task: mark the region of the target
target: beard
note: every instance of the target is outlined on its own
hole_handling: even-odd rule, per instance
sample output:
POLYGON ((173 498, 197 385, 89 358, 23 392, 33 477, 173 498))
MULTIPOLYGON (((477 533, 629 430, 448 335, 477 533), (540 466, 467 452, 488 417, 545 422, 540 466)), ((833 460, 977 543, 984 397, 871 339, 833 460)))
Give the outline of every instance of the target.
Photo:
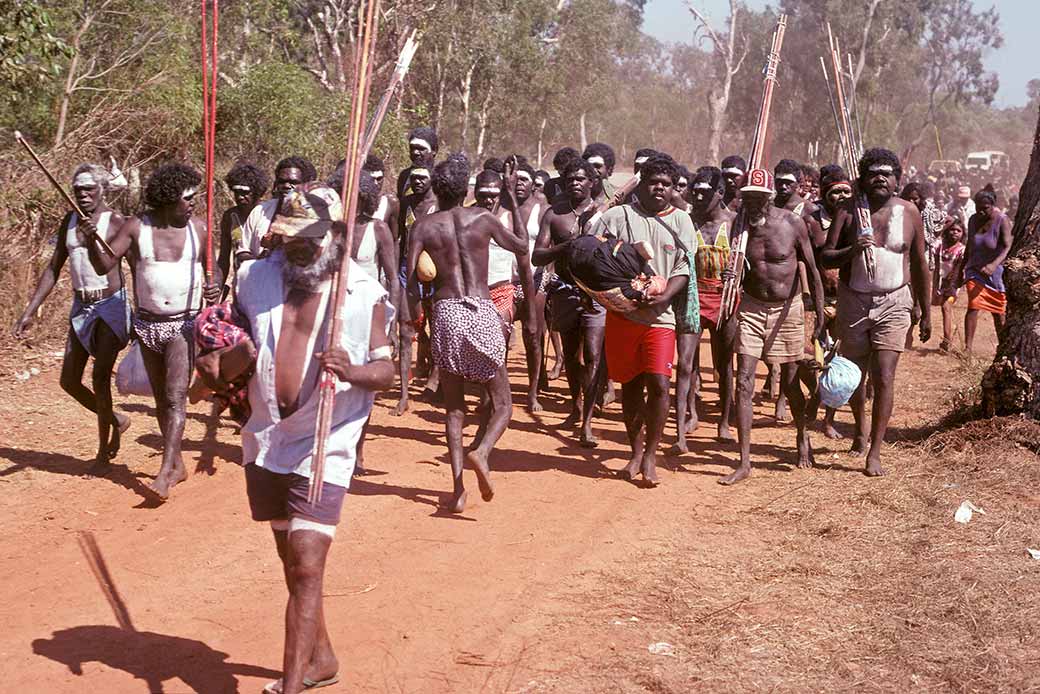
POLYGON ((291 288, 310 292, 315 291, 322 283, 330 279, 338 268, 342 257, 343 241, 337 237, 332 240, 312 262, 306 265, 298 265, 286 260, 282 270, 284 282, 291 288))

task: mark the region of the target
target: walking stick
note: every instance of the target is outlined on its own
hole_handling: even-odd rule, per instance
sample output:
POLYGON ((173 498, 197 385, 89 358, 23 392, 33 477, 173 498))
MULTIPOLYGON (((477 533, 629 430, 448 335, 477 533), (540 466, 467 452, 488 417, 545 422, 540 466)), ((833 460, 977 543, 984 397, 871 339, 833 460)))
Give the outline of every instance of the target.
MULTIPOLYGON (((777 74, 787 21, 785 14, 781 14, 772 38, 772 43, 765 70, 762 98, 750 156, 748 160, 749 170, 760 168, 765 157, 770 113, 773 93, 777 78, 777 74)), ((747 242, 747 214, 743 206, 734 222, 733 234, 734 244, 730 253, 728 277, 724 280, 720 311, 720 322, 730 317, 734 312, 740 295, 745 265, 745 257, 747 242)))
MULTIPOLYGON (((344 220, 346 228, 343 257, 339 268, 332 280, 331 318, 326 338, 326 349, 340 344, 343 326, 340 316, 346 297, 357 207, 357 184, 364 159, 361 155, 367 106, 371 83, 372 62, 378 29, 378 0, 367 0, 364 22, 359 22, 358 37, 355 46, 355 68, 343 187, 341 195, 344 205, 344 220)), ((331 430, 337 375, 325 368, 321 374, 319 384, 319 400, 308 497, 308 502, 313 505, 321 501, 324 478, 327 442, 331 430)))
MULTIPOLYGON (((68 192, 56 179, 47 168, 40 158, 24 138, 20 131, 14 131, 14 138, 23 146, 52 185, 63 197, 80 219, 86 220, 90 217, 84 214, 79 206, 68 192)), ((110 256, 115 256, 114 252, 104 239, 96 235, 94 237, 103 252, 110 256)))

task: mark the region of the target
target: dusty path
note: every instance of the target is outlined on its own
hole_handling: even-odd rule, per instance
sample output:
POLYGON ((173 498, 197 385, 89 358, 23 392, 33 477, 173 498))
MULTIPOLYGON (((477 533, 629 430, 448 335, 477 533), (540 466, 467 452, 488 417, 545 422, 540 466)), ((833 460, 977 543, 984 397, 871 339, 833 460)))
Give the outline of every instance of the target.
MULTIPOLYGON (((390 397, 379 400, 366 450, 369 467, 383 474, 355 480, 330 561, 325 590, 330 631, 341 658, 343 686, 325 691, 461 692, 685 690, 659 673, 642 679, 648 641, 668 637, 618 623, 640 613, 645 624, 673 609, 654 560, 681 549, 709 572, 769 548, 777 529, 776 497, 823 482, 839 495, 870 484, 840 443, 813 436, 823 470, 794 471, 794 428, 772 426, 770 406, 756 408, 753 479, 732 490, 714 484, 735 459, 735 448, 712 441, 716 392, 705 369, 707 412, 690 455, 664 459, 660 489, 644 490, 609 476, 624 463, 619 407, 614 404, 596 425, 603 442, 595 452, 579 449, 570 433, 553 430, 565 413, 557 380, 545 414, 533 418, 519 408, 492 461, 500 494, 489 504, 476 499, 462 517, 438 513, 436 501, 450 489, 441 413, 420 401, 402 419, 389 416, 390 397), (595 683, 582 677, 593 671, 603 678, 595 683)), ((249 520, 235 434, 227 422, 215 427, 207 407, 191 407, 184 451, 195 474, 160 508, 151 507, 139 490, 159 466, 157 427, 144 398, 118 399, 133 419, 114 473, 104 479, 83 479, 94 450, 93 419, 59 390, 56 359, 36 353, 41 374, 23 385, 4 373, 0 392, 0 520, 8 535, 0 550, 0 581, 6 597, 0 609, 0 666, 6 691, 81 692, 257 692, 280 668, 285 590, 267 527, 249 520), (96 575, 84 549, 93 537, 103 566, 96 575)), ((940 415, 953 359, 927 351, 911 353, 901 366, 894 436, 904 437, 940 415)), ((514 392, 519 395, 521 360, 513 356, 514 392)), ((897 448, 887 462, 896 471, 904 463, 897 448)), ((980 347, 992 350, 992 329, 985 328, 980 347)), ((847 433, 850 417, 846 411, 839 419, 847 433)), ((677 661, 658 658, 656 669, 677 661)))

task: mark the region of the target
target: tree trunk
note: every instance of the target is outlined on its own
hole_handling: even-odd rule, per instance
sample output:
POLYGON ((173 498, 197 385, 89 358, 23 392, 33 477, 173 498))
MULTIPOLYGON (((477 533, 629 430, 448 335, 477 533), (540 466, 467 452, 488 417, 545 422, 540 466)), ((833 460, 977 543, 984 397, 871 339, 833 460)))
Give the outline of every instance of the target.
POLYGON ((465 152, 467 148, 470 113, 471 108, 473 76, 475 71, 476 63, 474 62, 467 71, 460 82, 458 89, 461 104, 460 125, 460 149, 465 152))
POLYGON ((544 132, 547 125, 547 118, 544 116, 540 124, 537 147, 537 156, 538 168, 541 169, 544 156, 544 132))
POLYGON ((1004 281, 1007 289, 1008 309, 1005 329, 1001 332, 997 353, 982 382, 984 416, 1003 416, 1023 413, 1035 419, 1040 419, 1040 231, 1040 211, 1036 208, 1040 200, 1040 119, 1039 117, 1028 171, 1020 191, 1020 201, 1013 229, 1014 243, 1004 266, 1004 281))
POLYGON ((80 26, 74 35, 70 46, 73 53, 69 64, 67 76, 61 99, 54 141, 55 148, 61 144, 64 138, 67 122, 67 117, 71 99, 75 90, 76 81, 81 54, 80 50, 82 39, 94 21, 94 13, 88 13, 84 15, 80 26))
POLYGON ((494 89, 494 83, 488 86, 488 90, 482 102, 478 116, 478 124, 479 128, 476 152, 476 158, 478 161, 483 159, 484 150, 489 120, 490 107, 492 96, 494 89))
POLYGON ((586 111, 581 111, 579 119, 580 141, 580 148, 583 152, 588 145, 588 141, 586 127, 586 111))

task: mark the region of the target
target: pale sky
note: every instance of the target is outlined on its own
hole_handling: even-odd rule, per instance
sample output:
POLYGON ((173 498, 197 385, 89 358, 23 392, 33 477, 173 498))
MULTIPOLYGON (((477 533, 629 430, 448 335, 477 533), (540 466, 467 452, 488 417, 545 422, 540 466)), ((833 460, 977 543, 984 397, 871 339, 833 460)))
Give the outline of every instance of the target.
MULTIPOLYGON (((1000 87, 995 103, 999 106, 1023 106, 1027 101, 1025 89, 1028 80, 1040 76, 1040 64, 1036 59, 1036 28, 1040 20, 1040 0, 972 0, 978 8, 986 9, 995 5, 1000 15, 1000 24, 1004 39, 1004 46, 986 57, 986 67, 999 75, 1000 87)), ((661 41, 688 43, 691 39, 694 26, 693 19, 687 8, 685 0, 649 0, 645 8, 644 31, 661 41)), ((727 17, 729 0, 692 0, 696 6, 721 24, 727 17)), ((768 4, 765 0, 747 0, 747 5, 759 10, 768 4)))

